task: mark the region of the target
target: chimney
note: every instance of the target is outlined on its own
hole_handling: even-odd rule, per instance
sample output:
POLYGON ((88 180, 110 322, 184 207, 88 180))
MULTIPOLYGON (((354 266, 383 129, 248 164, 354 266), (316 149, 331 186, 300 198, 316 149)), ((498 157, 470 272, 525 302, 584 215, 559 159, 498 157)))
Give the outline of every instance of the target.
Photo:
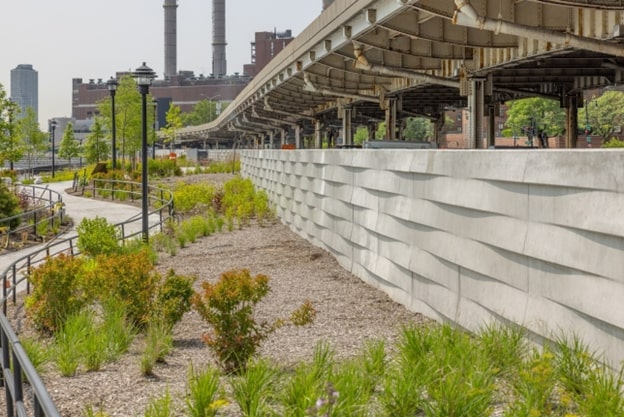
POLYGON ((167 79, 177 74, 177 6, 177 0, 165 0, 163 7, 165 20, 164 23, 165 60, 164 67, 164 78, 167 79))
POLYGON ((213 49, 212 72, 214 77, 218 77, 227 75, 226 50, 226 45, 227 45, 225 37, 226 32, 225 23, 225 0, 213 0, 213 28, 212 45, 213 49))

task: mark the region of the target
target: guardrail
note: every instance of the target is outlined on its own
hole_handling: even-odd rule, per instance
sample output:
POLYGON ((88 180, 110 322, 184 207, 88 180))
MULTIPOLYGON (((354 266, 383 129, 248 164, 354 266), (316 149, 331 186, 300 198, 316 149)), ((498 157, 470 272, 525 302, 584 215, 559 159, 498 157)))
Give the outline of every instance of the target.
POLYGON ((24 204, 35 208, 10 217, 0 219, 0 245, 4 248, 8 247, 11 235, 15 235, 19 236, 32 232, 36 240, 40 236, 45 236, 50 226, 62 223, 64 213, 63 208, 62 198, 59 193, 44 186, 15 184, 12 191, 20 198, 24 204))
MULTIPOLYGON (((7 416, 61 417, 36 370, 27 356, 6 316, 7 306, 9 299, 16 303, 19 284, 25 285, 26 292, 30 293, 30 286, 27 278, 33 267, 44 262, 49 257, 64 253, 74 256, 80 254, 76 242, 78 237, 74 236, 69 238, 55 241, 36 251, 23 256, 5 269, 0 275, 2 313, 0 315, 0 341, 1 359, 0 386, 4 386, 7 416), (30 391, 31 402, 26 402, 24 398, 24 390, 30 391)), ((149 228, 160 227, 174 214, 173 193, 167 190, 149 186, 148 195, 151 209, 149 215, 158 214, 158 221, 149 228)), ((89 189, 93 192, 92 197, 101 196, 101 191, 111 190, 124 191, 133 199, 141 194, 140 184, 128 181, 97 180, 89 189)), ((119 230, 120 240, 123 242, 141 234, 141 228, 137 226, 138 232, 131 232, 129 226, 133 223, 141 224, 143 218, 139 217, 115 225, 119 230)), ((112 192, 113 199, 116 192, 112 192)))

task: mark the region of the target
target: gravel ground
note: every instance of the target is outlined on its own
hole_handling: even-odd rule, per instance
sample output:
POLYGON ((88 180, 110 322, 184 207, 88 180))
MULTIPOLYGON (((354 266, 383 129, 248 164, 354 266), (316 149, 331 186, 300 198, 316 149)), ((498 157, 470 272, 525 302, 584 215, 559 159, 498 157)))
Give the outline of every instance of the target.
MULTIPOLYGON (((163 272, 172 268, 178 273, 197 276, 196 289, 203 280, 216 281, 222 272, 236 268, 248 268, 253 275, 260 273, 270 276, 271 291, 258 309, 258 320, 283 317, 306 300, 310 300, 318 312, 314 324, 299 328, 283 327, 269 337, 261 346, 260 355, 287 366, 310 359, 315 346, 319 341, 328 341, 339 357, 347 357, 357 352, 365 340, 372 338, 384 338, 390 345, 398 334, 402 324, 430 322, 427 318, 409 311, 343 269, 329 253, 308 243, 277 221, 262 226, 251 225, 240 230, 220 233, 202 239, 178 251, 177 256, 161 255, 158 267, 163 272)), ((199 368, 214 363, 214 357, 200 338, 208 328, 196 312, 190 311, 174 329, 174 349, 163 364, 157 364, 153 376, 143 377, 140 371, 142 340, 138 337, 129 353, 115 363, 108 364, 99 372, 81 372, 75 377, 62 377, 50 365, 43 376, 44 382, 62 415, 69 417, 83 417, 86 405, 100 406, 110 416, 142 416, 150 399, 163 395, 168 388, 175 403, 182 408, 189 365, 199 368)), ((13 310, 11 321, 23 323, 22 310, 13 310)), ((235 405, 230 405, 223 416, 241 416, 235 405)))

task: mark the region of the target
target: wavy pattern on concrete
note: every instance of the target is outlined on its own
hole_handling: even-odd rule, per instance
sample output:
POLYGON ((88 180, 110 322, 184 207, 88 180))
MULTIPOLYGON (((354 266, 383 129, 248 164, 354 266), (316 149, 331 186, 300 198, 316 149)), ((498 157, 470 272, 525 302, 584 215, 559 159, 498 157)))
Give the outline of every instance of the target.
POLYGON ((412 310, 474 330, 494 319, 520 323, 537 335, 550 338, 562 331, 568 334, 574 332, 606 354, 607 359, 616 364, 624 359, 624 265, 624 152, 615 150, 565 151, 509 150, 505 151, 373 150, 260 151, 242 152, 242 172, 268 194, 281 220, 301 236, 332 253, 342 266, 412 310))

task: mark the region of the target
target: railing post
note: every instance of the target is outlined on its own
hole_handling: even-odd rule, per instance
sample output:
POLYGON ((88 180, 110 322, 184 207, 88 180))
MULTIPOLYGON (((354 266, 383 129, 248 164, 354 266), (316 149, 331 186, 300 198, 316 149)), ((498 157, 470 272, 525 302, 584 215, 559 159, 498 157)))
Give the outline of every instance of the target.
POLYGON ((111 182, 111 200, 113 200, 114 202, 115 196, 114 198, 115 188, 116 181, 114 180, 112 181, 111 182))
MULTIPOLYGON (((16 264, 12 264, 12 281, 11 285, 16 286, 17 284, 17 275, 16 264)), ((16 300, 17 292, 15 287, 13 291, 12 290, 12 295, 13 303, 16 303, 16 300)), ((7 288, 6 287, 6 280, 5 283, 3 291, 6 292, 7 288)))
POLYGON ((38 237, 37 232, 37 211, 34 211, 33 214, 34 218, 33 225, 34 229, 33 233, 36 239, 38 237))
MULTIPOLYGON (((4 330, 0 328, 0 343, 2 347, 2 358, 1 369, 3 375, 4 371, 10 368, 10 360, 9 362, 10 354, 8 336, 4 330)), ((14 403, 12 394, 9 388, 9 383, 3 380, 3 383, 5 387, 5 398, 6 404, 7 416, 15 416, 13 405, 14 403)))

